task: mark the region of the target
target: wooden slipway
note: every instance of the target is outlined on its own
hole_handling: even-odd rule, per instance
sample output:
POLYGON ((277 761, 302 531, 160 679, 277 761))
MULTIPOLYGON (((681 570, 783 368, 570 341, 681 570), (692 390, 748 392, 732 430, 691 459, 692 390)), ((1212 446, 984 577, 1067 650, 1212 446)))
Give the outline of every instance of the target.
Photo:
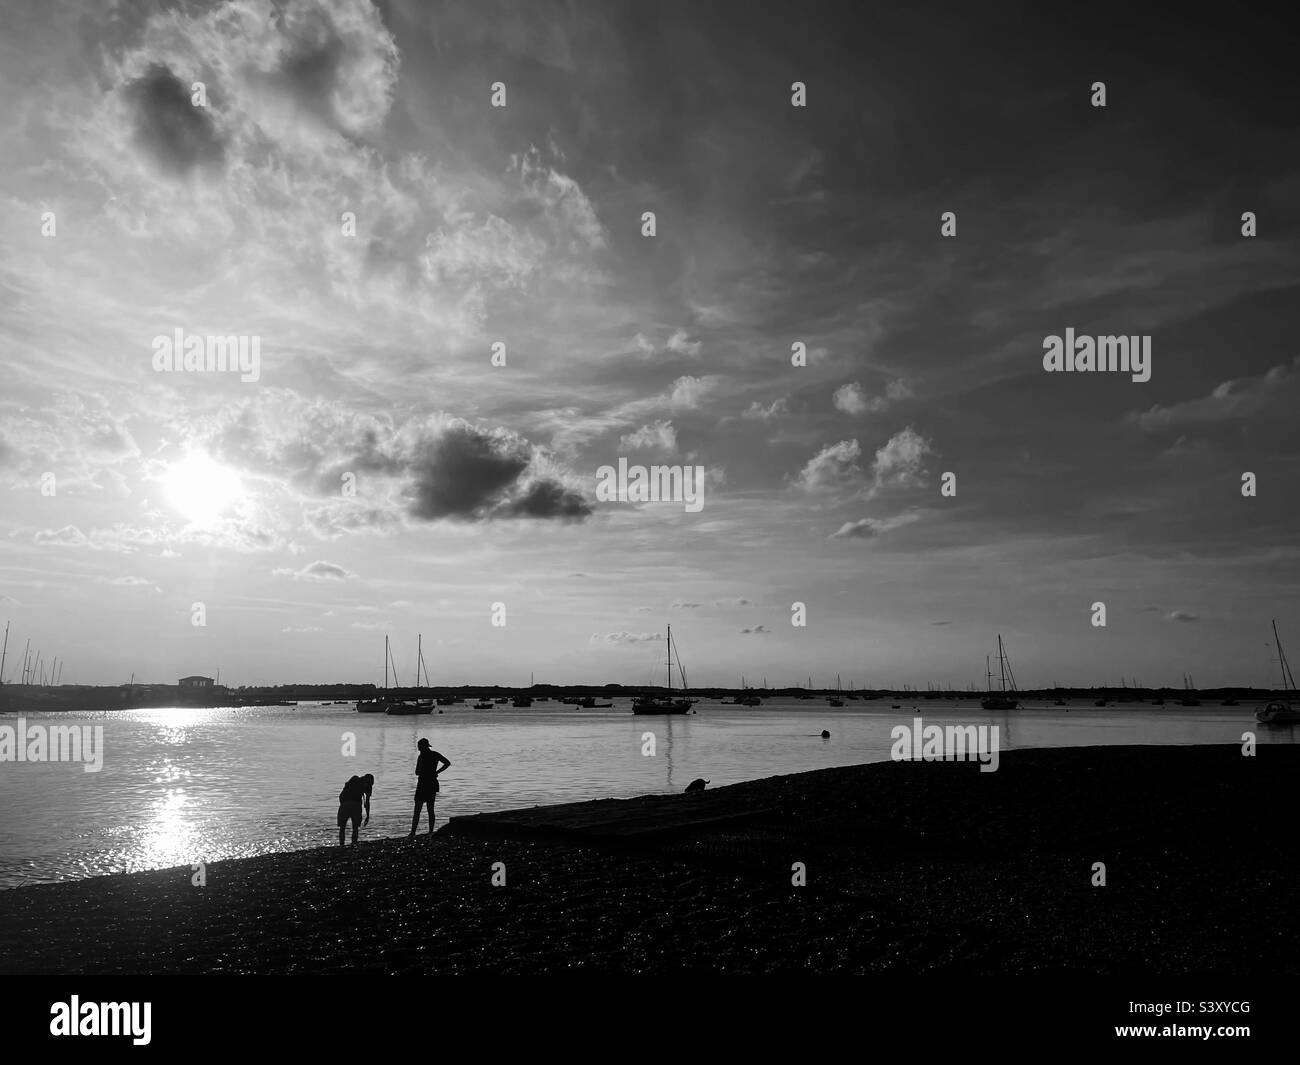
POLYGON ((771 808, 755 808, 720 789, 712 793, 645 796, 628 799, 608 799, 453 817, 442 831, 453 834, 568 836, 592 840, 640 840, 729 826, 773 813, 771 808))

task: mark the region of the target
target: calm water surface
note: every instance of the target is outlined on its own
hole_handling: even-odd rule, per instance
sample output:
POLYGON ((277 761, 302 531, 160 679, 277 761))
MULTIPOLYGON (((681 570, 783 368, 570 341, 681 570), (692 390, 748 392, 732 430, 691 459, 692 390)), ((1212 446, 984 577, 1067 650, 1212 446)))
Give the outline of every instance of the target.
MULTIPOLYGON (((440 715, 398 718, 356 713, 351 705, 199 709, 177 708, 28 717, 28 724, 103 725, 105 753, 101 772, 85 773, 80 764, 0 762, 0 887, 246 856, 337 842, 337 793, 349 775, 371 772, 376 778, 371 821, 362 839, 405 834, 410 826, 417 738, 424 736, 451 761, 437 805, 439 825, 453 815, 578 800, 680 791, 694 777, 706 777, 716 786, 778 774, 889 759, 891 727, 920 715, 925 721, 999 724, 1001 749, 1109 744, 1238 744, 1244 730, 1255 730, 1261 743, 1295 743, 1296 728, 1259 726, 1252 717, 1257 706, 1182 708, 1131 704, 1103 709, 1081 704, 991 714, 968 702, 903 703, 897 711, 884 702, 835 709, 813 701, 769 702, 757 709, 705 701, 688 717, 635 717, 624 699, 609 710, 580 710, 553 703, 522 710, 449 707, 440 715), (644 731, 656 732, 657 756, 641 755, 644 731), (348 732, 355 733, 356 757, 341 755, 348 732)), ((0 715, 0 724, 13 724, 17 715, 0 715)))

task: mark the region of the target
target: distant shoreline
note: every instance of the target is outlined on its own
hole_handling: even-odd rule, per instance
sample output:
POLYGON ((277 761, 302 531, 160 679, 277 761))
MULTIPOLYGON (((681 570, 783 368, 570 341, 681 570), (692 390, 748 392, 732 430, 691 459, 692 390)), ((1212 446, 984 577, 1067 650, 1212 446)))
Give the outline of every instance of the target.
MULTIPOLYGON (((63 685, 56 687, 6 684, 0 687, 0 714, 78 712, 171 708, 212 708, 354 702, 382 697, 397 701, 426 698, 472 702, 481 697, 493 700, 527 696, 534 701, 533 709, 561 706, 565 698, 584 697, 607 700, 663 695, 667 689, 653 686, 595 685, 535 685, 520 689, 492 685, 384 689, 372 685, 286 686, 271 687, 183 689, 176 685, 127 685, 113 686, 63 685)), ((1144 688, 1033 688, 1013 693, 1020 701, 1128 705, 1179 706, 1184 698, 1208 705, 1295 699, 1296 692, 1235 687, 1204 689, 1144 688)), ((853 691, 823 688, 785 688, 781 689, 703 688, 689 690, 690 698, 729 705, 740 696, 755 696, 762 700, 802 701, 825 704, 833 697, 844 701, 844 708, 979 700, 989 693, 979 692, 864 689, 853 691)))
POLYGON ((1258 977, 1300 973, 1300 914, 1286 902, 1300 872, 1300 841, 1270 814, 1288 808, 1300 767, 1300 747, 1262 744, 1250 758, 1230 744, 1192 747, 1095 747, 1008 751, 997 773, 980 774, 972 764, 887 762, 774 777, 688 795, 598 801, 457 819, 432 837, 397 838, 208 863, 206 887, 194 887, 189 866, 0 891, 0 971, 7 973, 193 973, 728 972, 1210 974, 1258 977), (806 867, 806 887, 790 883, 795 861, 806 867), (1093 886, 1098 861, 1106 866, 1107 886, 1093 886), (506 885, 491 885, 499 863, 506 885))

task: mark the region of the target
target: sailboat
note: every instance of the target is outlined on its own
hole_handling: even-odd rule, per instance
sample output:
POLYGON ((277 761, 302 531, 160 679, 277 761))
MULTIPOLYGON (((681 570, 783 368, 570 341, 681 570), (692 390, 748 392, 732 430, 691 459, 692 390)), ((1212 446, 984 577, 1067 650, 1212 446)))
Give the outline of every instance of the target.
MULTIPOLYGON (((361 713, 385 713, 392 704, 386 695, 367 700, 358 700, 356 710, 361 713)), ((389 639, 386 634, 385 641, 385 673, 384 690, 386 694, 388 687, 388 670, 390 658, 389 639)))
MULTIPOLYGON (((394 701, 384 710, 387 714, 395 716, 409 716, 433 712, 434 700, 430 697, 418 697, 394 701)), ((420 676, 421 670, 424 666, 422 654, 422 634, 418 638, 417 671, 416 686, 417 692, 420 687, 420 676)), ((394 679, 396 683, 396 672, 394 663, 394 679)), ((427 684, 427 669, 425 669, 425 679, 427 684)))
POLYGON ((836 695, 828 696, 827 702, 830 707, 844 707, 844 701, 840 694, 842 690, 841 676, 837 673, 836 695))
POLYGON ((1005 653, 1002 637, 999 633, 998 641, 1001 678, 1001 687, 998 693, 993 692, 991 686, 992 673, 988 655, 986 658, 986 669, 989 685, 989 692, 981 701, 981 706, 987 710, 1007 710, 1018 709, 1020 705, 1019 701, 1015 696, 1015 683, 1013 673, 1010 679, 1011 686, 1008 690, 1008 674, 1010 670, 1009 660, 1005 653))
MULTIPOLYGON (((1255 713, 1258 722, 1272 724, 1290 724, 1300 722, 1300 710, 1284 702, 1270 702, 1267 706, 1255 713)), ((1284 691, 1296 692, 1297 688, 1287 660, 1281 647, 1274 619, 1273 627, 1279 662, 1282 674, 1284 691)))
POLYGON ((1195 689, 1191 674, 1185 674, 1184 678, 1185 692, 1184 696, 1180 701, 1180 705, 1185 706, 1201 706, 1201 701, 1193 694, 1195 689))
POLYGON ((685 697, 685 676, 678 657, 678 667, 682 677, 682 696, 674 698, 672 691, 672 667, 674 651, 670 625, 667 630, 667 695, 651 695, 634 698, 632 706, 633 713, 637 715, 664 714, 685 714, 690 711, 693 701, 685 697))

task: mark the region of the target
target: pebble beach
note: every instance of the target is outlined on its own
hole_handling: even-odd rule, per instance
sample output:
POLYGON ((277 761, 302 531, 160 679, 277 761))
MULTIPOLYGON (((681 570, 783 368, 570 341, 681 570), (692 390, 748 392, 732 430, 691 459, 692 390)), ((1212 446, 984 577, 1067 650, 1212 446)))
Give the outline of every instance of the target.
POLYGON ((1300 845, 1286 815, 1300 769, 1300 748, 1267 744, 1247 758, 1237 746, 1080 748, 1007 752, 997 772, 981 774, 972 763, 892 762, 779 776, 683 795, 596 801, 460 818, 420 837, 382 839, 206 864, 206 886, 194 886, 189 866, 0 891, 0 970, 6 974, 229 973, 612 973, 1205 974, 1262 976, 1300 973, 1300 917, 1292 904, 1300 866, 1300 845))

